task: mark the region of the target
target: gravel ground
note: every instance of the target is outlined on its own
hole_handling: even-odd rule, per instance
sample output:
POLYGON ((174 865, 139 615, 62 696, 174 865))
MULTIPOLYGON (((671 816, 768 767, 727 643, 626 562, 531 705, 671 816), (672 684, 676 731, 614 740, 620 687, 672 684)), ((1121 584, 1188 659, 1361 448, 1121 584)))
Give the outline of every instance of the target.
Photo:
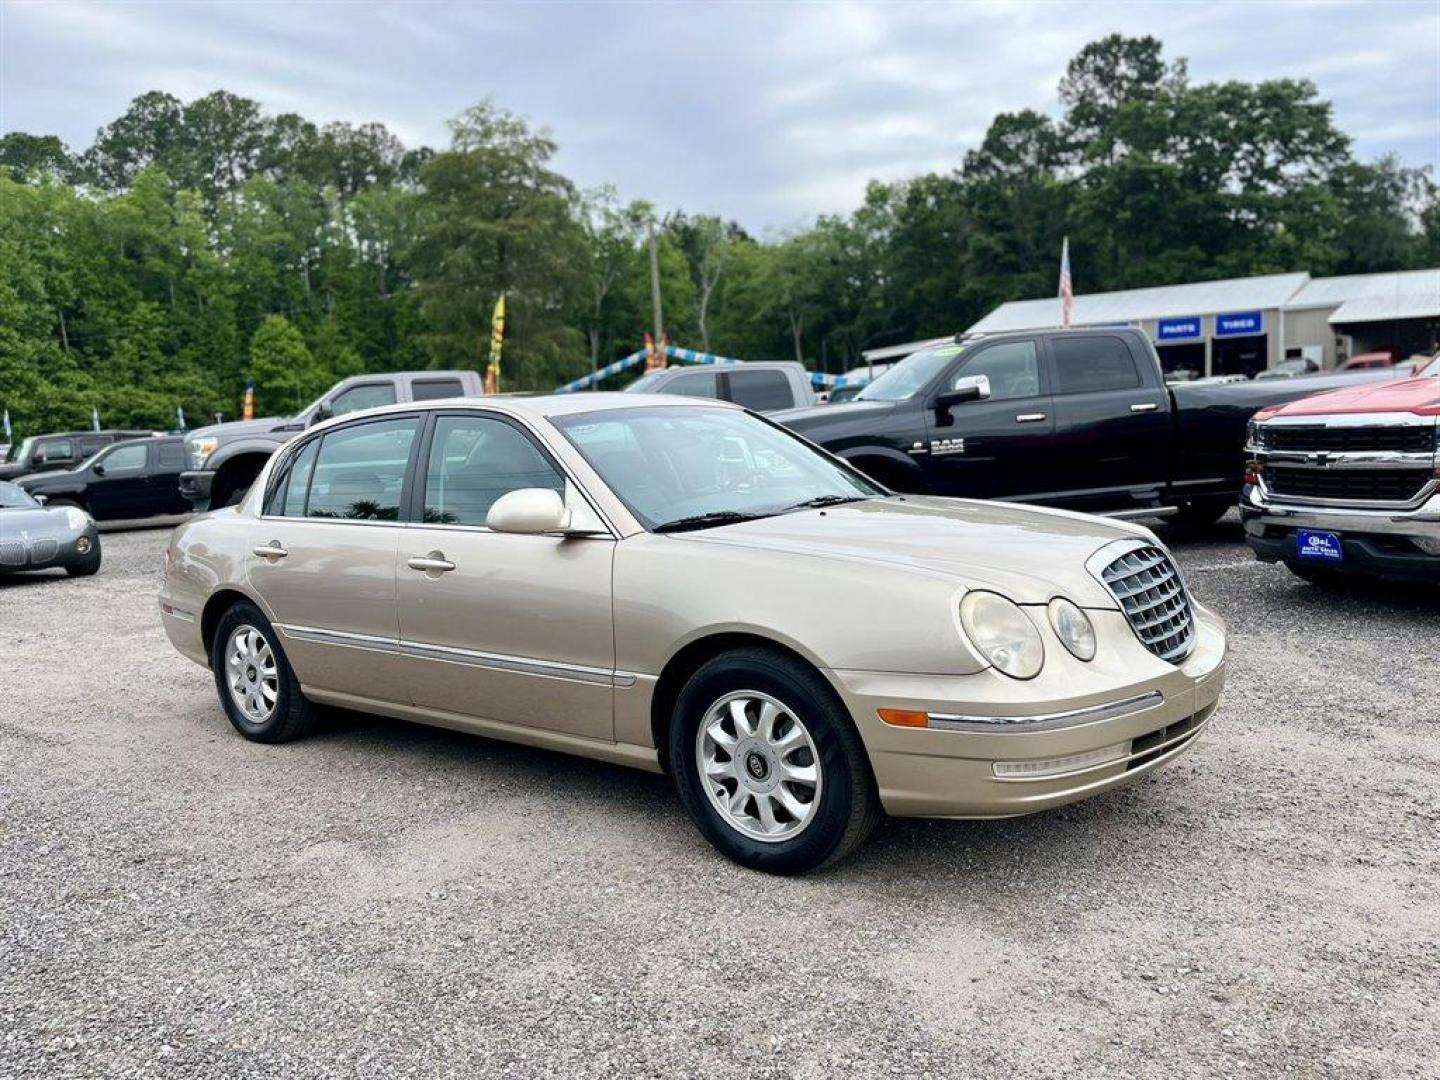
POLYGON ((0 1076, 129 1076, 899 1076, 1434 1077, 1440 1041, 1440 715, 1435 596, 1394 588, 1328 594, 1251 560, 1232 520, 1200 543, 1170 536, 1194 591, 1229 620, 1233 645, 1230 687, 1208 735, 1181 761, 1136 785, 1057 812, 1002 822, 891 821, 853 858, 819 877, 777 881, 733 867, 699 840, 663 777, 366 716, 337 715, 316 738, 277 749, 243 742, 222 717, 208 674, 169 649, 154 606, 165 530, 108 533, 100 577, 10 579, 0 591, 0 1076))

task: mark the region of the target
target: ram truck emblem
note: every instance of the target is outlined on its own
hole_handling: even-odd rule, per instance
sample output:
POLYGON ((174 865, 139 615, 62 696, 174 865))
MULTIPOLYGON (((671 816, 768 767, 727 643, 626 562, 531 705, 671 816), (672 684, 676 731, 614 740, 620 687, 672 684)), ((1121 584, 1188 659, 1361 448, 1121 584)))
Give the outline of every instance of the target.
POLYGON ((951 438, 949 439, 932 440, 930 444, 930 450, 933 455, 961 454, 965 453, 965 438, 951 438))

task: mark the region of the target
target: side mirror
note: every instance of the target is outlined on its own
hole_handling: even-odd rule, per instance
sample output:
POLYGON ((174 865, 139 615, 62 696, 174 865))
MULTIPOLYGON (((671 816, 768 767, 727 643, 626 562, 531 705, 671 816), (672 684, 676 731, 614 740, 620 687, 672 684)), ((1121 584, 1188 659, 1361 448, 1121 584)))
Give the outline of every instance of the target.
POLYGON ((322 402, 316 408, 309 421, 309 425, 313 426, 334 417, 334 411, 330 404, 322 402))
POLYGON ((98 476, 104 476, 106 471, 103 463, 98 463, 98 462, 92 466, 93 473, 98 476))
POLYGON ((567 531, 571 522, 571 515, 559 494, 553 490, 541 488, 525 488, 509 492, 494 503, 487 513, 486 526, 495 532, 534 535, 567 531))
POLYGON ((952 406, 971 401, 988 399, 991 395, 990 380, 984 375, 961 376, 956 379, 949 390, 944 391, 937 398, 935 404, 937 415, 945 415, 952 406))

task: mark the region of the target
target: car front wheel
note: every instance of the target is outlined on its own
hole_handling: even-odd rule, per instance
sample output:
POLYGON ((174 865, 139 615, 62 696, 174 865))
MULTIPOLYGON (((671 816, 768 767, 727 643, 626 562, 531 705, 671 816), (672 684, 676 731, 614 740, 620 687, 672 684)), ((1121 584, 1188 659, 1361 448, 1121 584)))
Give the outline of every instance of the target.
POLYGON ((726 653, 701 666, 679 694, 671 728, 670 761, 678 793, 701 832, 724 854, 746 867, 776 873, 801 873, 841 859, 865 839, 882 816, 869 763, 855 727, 832 690, 816 672, 790 656, 757 648, 726 653))
POLYGON ((258 608, 246 601, 232 606, 219 620, 211 646, 211 664, 222 706, 235 729, 248 740, 269 743, 285 742, 303 736, 313 726, 314 710, 304 696, 270 622, 258 608))

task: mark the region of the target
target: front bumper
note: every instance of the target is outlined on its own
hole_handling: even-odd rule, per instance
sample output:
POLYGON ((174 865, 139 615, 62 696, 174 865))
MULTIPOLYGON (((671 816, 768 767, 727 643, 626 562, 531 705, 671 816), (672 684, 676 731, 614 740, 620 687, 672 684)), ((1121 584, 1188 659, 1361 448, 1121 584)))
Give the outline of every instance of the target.
POLYGON ((206 512, 209 508, 213 483, 216 473, 212 470, 182 471, 179 481, 180 494, 189 501, 197 512, 206 512))
POLYGON ((1257 485, 1247 485, 1242 493, 1240 511, 1247 544, 1262 561, 1321 567, 1328 570, 1415 581, 1440 581, 1440 492, 1420 506, 1406 511, 1324 507, 1282 503, 1269 499, 1257 485), (1295 533, 1301 528, 1332 532, 1340 536, 1345 559, 1337 563, 1302 563, 1298 557, 1295 533))
POLYGON ((1101 653, 1089 664, 1073 659, 1053 636, 1046 637, 1046 667, 1035 679, 1020 683, 992 670, 961 677, 850 671, 829 672, 865 741, 883 807, 892 815, 976 818, 1017 816, 1067 804, 1132 781, 1175 758, 1193 745, 1212 717, 1226 679, 1224 623, 1197 605, 1197 638, 1192 652, 1179 667, 1162 661, 1140 646, 1120 612, 1089 611, 1101 642, 1101 653), (878 719, 881 708, 920 711, 938 720, 925 728, 892 726, 878 719), (1014 723, 966 723, 980 718, 1014 723))
POLYGON ((93 558, 100 549, 100 539, 96 525, 92 522, 81 532, 64 536, 0 536, 0 574, 4 574, 80 565, 93 558))

